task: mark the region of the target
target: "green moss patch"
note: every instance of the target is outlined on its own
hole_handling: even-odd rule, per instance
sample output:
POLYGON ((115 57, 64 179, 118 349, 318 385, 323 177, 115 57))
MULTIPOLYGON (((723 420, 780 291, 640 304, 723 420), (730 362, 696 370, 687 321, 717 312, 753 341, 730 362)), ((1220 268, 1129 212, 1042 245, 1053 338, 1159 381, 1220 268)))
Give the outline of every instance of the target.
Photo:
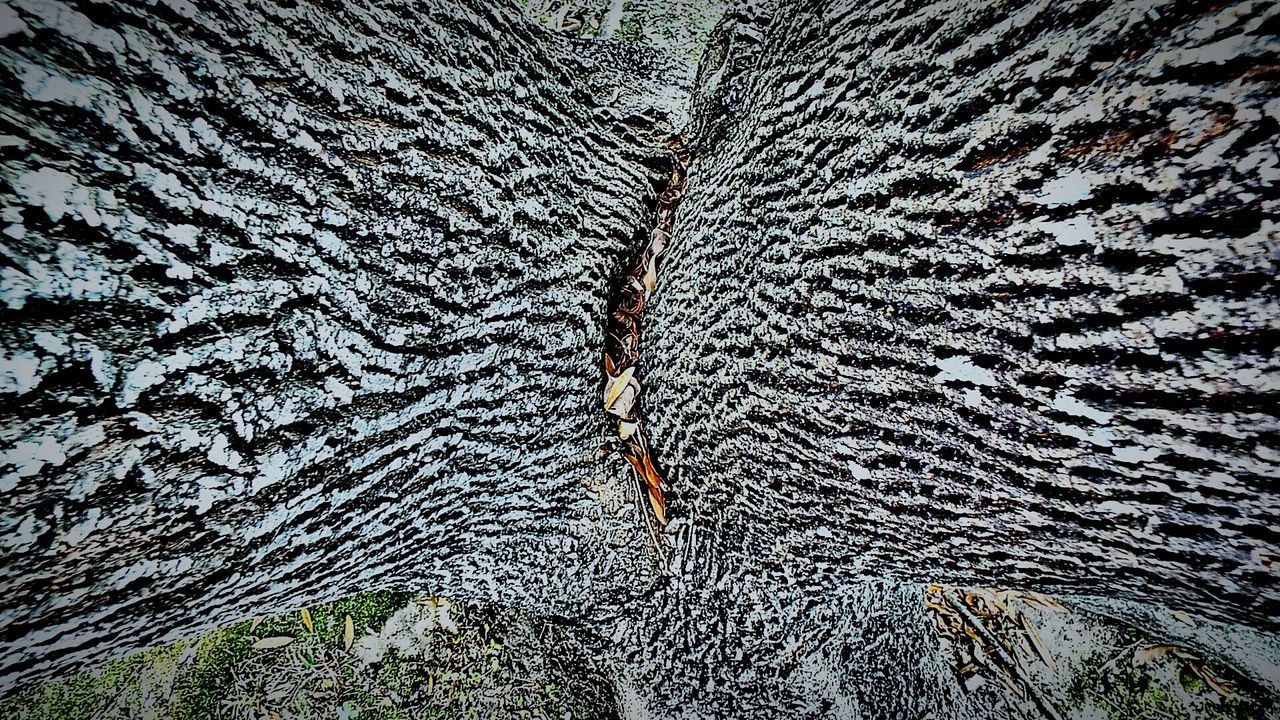
POLYGON ((374 591, 284 614, 238 623, 201 636, 130 656, 97 669, 23 691, 0 700, 0 720, 64 720, 68 718, 190 720, 209 717, 282 720, 297 718, 381 719, 436 718, 561 718, 560 687, 543 665, 508 650, 506 639, 521 630, 518 619, 485 608, 422 597, 404 591, 374 591), (352 629, 348 647, 347 618, 352 629))

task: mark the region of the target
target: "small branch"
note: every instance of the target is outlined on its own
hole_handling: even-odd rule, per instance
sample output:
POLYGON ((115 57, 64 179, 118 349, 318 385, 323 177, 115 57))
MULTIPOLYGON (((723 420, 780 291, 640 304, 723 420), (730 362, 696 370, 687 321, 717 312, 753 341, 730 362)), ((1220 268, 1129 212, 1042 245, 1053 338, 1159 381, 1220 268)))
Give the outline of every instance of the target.
POLYGON ((1003 662, 1027 690, 1034 703, 1044 716, 1050 720, 1063 720, 1057 711, 1025 673, 1021 667, 1000 642, 965 605, 963 601, 955 601, 951 593, 943 593, 942 597, 969 625, 980 638, 994 649, 1001 662, 1003 662))

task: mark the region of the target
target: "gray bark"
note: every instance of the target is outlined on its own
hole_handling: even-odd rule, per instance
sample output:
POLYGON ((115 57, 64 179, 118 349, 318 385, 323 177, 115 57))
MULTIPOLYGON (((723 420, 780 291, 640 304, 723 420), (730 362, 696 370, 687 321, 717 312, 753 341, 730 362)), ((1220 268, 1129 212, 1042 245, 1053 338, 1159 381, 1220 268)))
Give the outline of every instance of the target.
POLYGON ((1278 475, 1276 249, 1277 108, 1274 71, 1280 10, 1274 3, 1199 6, 1086 2, 1002 8, 976 4, 825 9, 818 3, 777 14, 768 30, 722 34, 697 92, 704 127, 659 293, 649 311, 651 367, 645 378, 653 442, 684 477, 672 511, 704 527, 725 568, 752 566, 821 586, 864 574, 1038 587, 1054 591, 1151 599, 1274 630, 1280 604, 1275 558, 1278 475))
POLYGON ((641 552, 595 548, 618 521, 583 522, 597 508, 583 487, 605 465, 598 459, 601 326, 611 279, 626 266, 653 172, 666 171, 665 138, 687 105, 687 72, 659 57, 615 47, 588 59, 573 45, 481 3, 283 4, 68 5, 33 0, 5 7, 4 314, 3 610, 0 673, 8 684, 157 643, 269 607, 292 607, 374 586, 464 588, 477 597, 540 599, 549 614, 573 614, 593 596, 580 574, 600 557, 641 552))
POLYGON ((959 692, 932 647, 918 582, 1002 585, 1168 606, 1273 632, 1280 599, 1275 558, 1280 437, 1276 409, 1277 7, 1267 3, 825 4, 732 10, 712 39, 695 83, 674 63, 614 44, 573 44, 481 4, 171 3, 160 8, 24 1, 3 10, 4 296, 4 487, 0 683, 11 686, 268 609, 285 609, 375 586, 423 586, 445 595, 514 606, 560 622, 600 659, 626 716, 982 716, 992 708, 959 692), (646 323, 641 368, 652 441, 674 487, 660 558, 621 460, 599 453, 602 332, 607 295, 629 259, 667 138, 691 102, 695 146, 690 181, 646 323))

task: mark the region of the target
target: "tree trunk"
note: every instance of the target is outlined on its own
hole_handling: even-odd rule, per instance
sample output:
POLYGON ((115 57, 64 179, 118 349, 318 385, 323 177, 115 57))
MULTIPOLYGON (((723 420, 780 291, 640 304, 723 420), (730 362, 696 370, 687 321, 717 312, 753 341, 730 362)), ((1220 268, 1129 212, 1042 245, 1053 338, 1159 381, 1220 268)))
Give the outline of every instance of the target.
POLYGON ((675 62, 612 43, 569 42, 482 3, 173 2, 157 8, 22 1, 3 11, 5 266, 4 392, 3 681, 10 686, 269 609, 285 609, 377 586, 416 586, 556 617, 601 658, 627 717, 795 715, 975 717, 996 712, 960 694, 931 645, 919 582, 1016 586, 1162 605, 1274 631, 1280 604, 1275 555, 1280 460, 1275 309, 1278 10, 1272 3, 848 3, 734 9, 713 36, 695 82, 675 62), (693 170, 646 322, 640 369, 651 441, 672 482, 671 525, 654 546, 622 461, 599 452, 602 334, 607 297, 632 256, 673 133, 692 104, 693 170))
POLYGON ((538 601, 548 613, 571 615, 594 594, 580 574, 605 557, 637 555, 642 548, 609 550, 597 538, 634 529, 610 518, 585 523, 598 507, 585 490, 606 465, 596 457, 602 321, 611 280, 626 268, 654 174, 666 171, 665 138, 687 109, 688 71, 639 50, 611 46, 594 56, 487 4, 218 2, 68 6, 35 0, 4 10, 5 138, 4 396, 3 651, 0 666, 6 685, 156 643, 268 608, 292 607, 377 586, 464 588, 481 598, 538 601))
POLYGON ((671 511, 699 526, 735 574, 745 566, 825 587, 857 574, 1035 586, 1054 591, 1151 599, 1274 630, 1280 609, 1275 552, 1279 514, 1273 479, 1280 473, 1276 287, 1277 113, 1275 64, 1280 6, 1270 3, 1205 6, 1084 2, 997 7, 981 4, 824 9, 822 2, 777 15, 768 31, 721 32, 702 67, 700 144, 658 295, 649 312, 646 387, 653 442, 682 475, 671 511))

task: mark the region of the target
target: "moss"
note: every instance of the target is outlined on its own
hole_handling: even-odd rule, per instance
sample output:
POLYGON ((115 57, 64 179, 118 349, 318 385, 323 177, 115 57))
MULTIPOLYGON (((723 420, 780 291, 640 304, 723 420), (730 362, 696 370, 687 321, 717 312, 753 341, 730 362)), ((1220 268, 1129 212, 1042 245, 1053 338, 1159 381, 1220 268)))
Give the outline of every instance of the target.
POLYGON ((1205 683, 1191 671, 1189 667, 1184 666, 1179 669, 1178 676, 1179 683, 1188 693, 1195 694, 1201 692, 1205 689, 1205 683))
MULTIPOLYGON (((232 715, 251 710, 257 715, 372 720, 405 720, 417 718, 561 717, 561 691, 540 665, 529 666, 506 649, 512 620, 489 609, 450 603, 449 612, 458 629, 454 632, 436 628, 428 639, 424 656, 406 656, 391 647, 379 662, 367 664, 343 648, 345 617, 351 616, 356 641, 383 628, 389 617, 411 604, 415 594, 399 591, 374 591, 308 608, 313 630, 308 631, 298 611, 261 619, 261 623, 239 622, 195 639, 136 654, 97 670, 39 686, 0 701, 0 720, 56 720, 93 717, 102 720, 147 716, 162 720, 185 720, 232 715), (257 639, 287 635, 296 641, 275 649, 253 649, 257 639)), ((519 641, 536 642, 530 635, 519 641)))
MULTIPOLYGON (((61 720, 65 718, 133 716, 132 709, 146 707, 155 717, 176 720, 195 720, 215 715, 225 687, 231 680, 234 667, 252 653, 252 644, 258 639, 275 635, 299 635, 305 632, 299 612, 267 618, 256 629, 250 621, 240 622, 191 641, 182 641, 110 662, 99 669, 41 685, 0 699, 0 720, 61 720), (166 702, 156 705, 157 698, 147 696, 142 689, 149 680, 170 683, 166 702)), ((331 642, 342 643, 345 616, 350 613, 358 637, 366 628, 379 629, 397 609, 411 601, 413 594, 401 591, 372 591, 310 609, 317 634, 331 642)))
POLYGON ((1067 708, 1085 713, 1086 708, 1093 708, 1109 720, 1136 720, 1153 717, 1195 717, 1202 720, 1236 720, 1266 717, 1274 709, 1269 699, 1262 705, 1252 698, 1262 696, 1255 692, 1224 698, 1208 685, 1184 662, 1171 655, 1137 667, 1122 657, 1118 663, 1111 656, 1113 651, 1100 651, 1083 660, 1066 689, 1067 708))
POLYGON ((643 31, 640 21, 634 18, 626 18, 620 24, 617 33, 617 37, 622 40, 630 42, 637 42, 643 39, 643 31))

